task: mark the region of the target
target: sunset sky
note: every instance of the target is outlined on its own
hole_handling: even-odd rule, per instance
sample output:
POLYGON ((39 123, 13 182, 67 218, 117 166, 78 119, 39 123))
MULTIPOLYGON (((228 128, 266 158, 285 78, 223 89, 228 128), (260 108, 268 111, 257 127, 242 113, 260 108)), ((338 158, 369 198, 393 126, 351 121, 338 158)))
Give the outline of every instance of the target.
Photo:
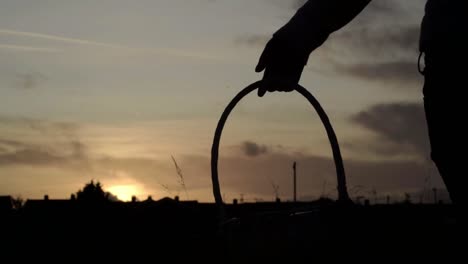
MULTIPOLYGON (((91 0, 73 1, 51 0, 0 0, 0 194, 36 198, 47 194, 52 198, 67 198, 93 178, 122 199, 128 199, 131 192, 143 200, 150 194, 154 199, 178 195, 182 198, 213 202, 210 173, 210 149, 215 127, 224 108, 238 91, 262 77, 254 71, 258 57, 272 33, 286 22, 304 1, 290 0, 136 0, 91 0), (175 158, 183 173, 187 192, 182 189, 171 155, 175 158)), ((380 195, 389 194, 396 197, 443 185, 435 167, 430 161, 421 92, 423 81, 417 70, 419 27, 426 1, 376 0, 354 21, 342 30, 332 35, 328 42, 311 56, 300 83, 315 95, 328 113, 341 143, 351 196, 368 195, 374 190, 380 195)), ((220 181, 224 197, 229 200, 243 196, 247 201, 275 199, 272 185, 279 185, 279 196, 286 201, 292 197, 292 162, 298 161, 299 195, 303 200, 314 199, 322 195, 335 195, 336 182, 330 147, 324 130, 314 110, 297 94, 274 93, 258 99, 253 93, 236 108, 225 128, 220 153, 220 181)))

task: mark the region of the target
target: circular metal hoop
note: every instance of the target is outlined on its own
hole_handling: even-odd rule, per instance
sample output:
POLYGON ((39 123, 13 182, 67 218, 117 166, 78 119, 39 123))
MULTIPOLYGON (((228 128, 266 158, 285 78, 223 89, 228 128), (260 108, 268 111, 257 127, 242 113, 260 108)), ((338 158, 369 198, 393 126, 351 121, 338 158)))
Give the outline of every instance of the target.
MULTIPOLYGON (((319 116, 325 128, 331 145, 337 176, 337 180, 338 200, 346 202, 350 201, 347 190, 345 172, 339 144, 333 128, 326 113, 317 100, 308 90, 299 85, 294 89, 306 98, 314 108, 319 116)), ((224 111, 219 121, 216 129, 212 146, 211 157, 211 168, 213 191, 216 204, 222 208, 223 206, 223 202, 219 183, 218 170, 219 147, 222 133, 225 124, 230 114, 237 104, 246 96, 258 88, 261 81, 258 81, 241 90, 228 105, 224 111)))

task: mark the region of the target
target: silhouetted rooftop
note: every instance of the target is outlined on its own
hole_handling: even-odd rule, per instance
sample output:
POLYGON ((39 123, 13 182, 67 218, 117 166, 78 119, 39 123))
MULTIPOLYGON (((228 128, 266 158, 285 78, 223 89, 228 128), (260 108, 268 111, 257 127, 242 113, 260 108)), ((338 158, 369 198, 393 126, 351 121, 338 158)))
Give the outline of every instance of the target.
POLYGON ((13 209, 13 200, 11 196, 0 196, 0 212, 3 211, 8 211, 13 209))

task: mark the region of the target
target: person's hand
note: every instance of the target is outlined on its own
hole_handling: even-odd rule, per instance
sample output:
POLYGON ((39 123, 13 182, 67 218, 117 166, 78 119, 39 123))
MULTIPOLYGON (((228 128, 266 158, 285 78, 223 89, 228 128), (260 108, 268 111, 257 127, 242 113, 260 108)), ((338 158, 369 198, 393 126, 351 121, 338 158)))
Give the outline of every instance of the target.
POLYGON ((281 91, 286 92, 293 91, 297 85, 299 81, 309 54, 303 52, 299 52, 289 40, 282 39, 278 37, 273 37, 267 44, 263 52, 255 69, 256 72, 260 72, 264 71, 263 79, 258 90, 258 96, 263 97, 267 91, 271 92, 276 91, 281 91))
POLYGON ((258 94, 261 98, 267 91, 271 92, 276 91, 290 91, 294 90, 298 83, 305 65, 311 52, 323 44, 330 34, 344 26, 360 13, 371 0, 355 0, 351 1, 339 0, 309 0, 298 11, 288 23, 275 33, 273 37, 267 44, 260 58, 255 72, 265 71, 263 78, 258 91, 258 94))
POLYGON ((267 44, 262 54, 256 67, 256 72, 260 72, 264 71, 263 79, 258 90, 258 96, 262 97, 267 91, 271 92, 278 91, 289 92, 295 89, 300 79, 304 68, 307 63, 310 53, 321 45, 327 39, 328 35, 321 32, 307 32, 305 28, 298 23, 294 23, 290 22, 276 32, 271 40, 267 44))

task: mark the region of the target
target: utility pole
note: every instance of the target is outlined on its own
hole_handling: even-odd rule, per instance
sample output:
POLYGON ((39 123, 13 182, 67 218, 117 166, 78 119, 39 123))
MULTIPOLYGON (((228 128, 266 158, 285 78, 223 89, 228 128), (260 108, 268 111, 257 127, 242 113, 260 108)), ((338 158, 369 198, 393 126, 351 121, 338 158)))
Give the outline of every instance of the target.
POLYGON ((293 196, 294 202, 297 202, 297 183, 296 166, 296 162, 294 162, 293 165, 293 192, 294 198, 293 196))

